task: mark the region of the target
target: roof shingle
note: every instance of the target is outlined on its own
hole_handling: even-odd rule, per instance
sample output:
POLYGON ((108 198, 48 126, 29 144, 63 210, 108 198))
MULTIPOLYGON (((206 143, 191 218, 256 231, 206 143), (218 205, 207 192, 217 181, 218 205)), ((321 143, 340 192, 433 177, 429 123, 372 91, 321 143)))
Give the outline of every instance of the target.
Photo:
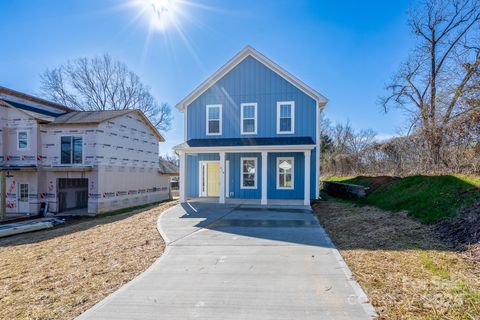
POLYGON ((103 111, 78 111, 67 113, 56 118, 50 125, 65 124, 95 124, 103 122, 113 118, 127 114, 132 112, 135 110, 107 110, 103 111))
POLYGON ((159 171, 161 174, 178 175, 179 173, 179 168, 173 163, 164 159, 160 158, 159 161, 159 171))

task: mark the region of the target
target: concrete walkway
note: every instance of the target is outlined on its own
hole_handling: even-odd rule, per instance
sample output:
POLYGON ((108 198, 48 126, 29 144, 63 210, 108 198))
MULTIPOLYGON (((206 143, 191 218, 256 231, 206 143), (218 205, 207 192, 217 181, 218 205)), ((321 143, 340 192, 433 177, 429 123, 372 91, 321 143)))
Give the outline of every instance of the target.
POLYGON ((173 207, 159 217, 158 229, 167 243, 166 251, 148 270, 83 314, 77 319, 251 319, 372 319, 376 315, 362 290, 352 278, 350 272, 313 214, 309 210, 295 209, 262 209, 244 206, 192 203, 173 207))

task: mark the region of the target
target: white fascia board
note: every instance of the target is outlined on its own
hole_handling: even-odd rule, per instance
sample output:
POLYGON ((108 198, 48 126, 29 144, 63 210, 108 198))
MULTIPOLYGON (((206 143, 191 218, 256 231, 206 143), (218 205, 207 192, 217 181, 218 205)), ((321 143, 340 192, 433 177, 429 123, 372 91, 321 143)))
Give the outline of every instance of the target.
POLYGON ((252 47, 248 45, 238 53, 224 65, 186 97, 175 106, 180 112, 184 112, 185 107, 191 103, 241 62, 248 56, 251 56, 259 61, 263 64, 309 96, 320 104, 327 104, 328 99, 307 85, 259 52, 252 47))

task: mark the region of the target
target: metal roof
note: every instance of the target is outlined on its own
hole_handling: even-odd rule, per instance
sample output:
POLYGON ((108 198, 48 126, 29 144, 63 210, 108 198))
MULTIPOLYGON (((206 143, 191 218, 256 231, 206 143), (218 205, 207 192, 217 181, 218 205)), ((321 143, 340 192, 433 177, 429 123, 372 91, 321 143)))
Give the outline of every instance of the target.
POLYGON ((271 146, 294 145, 314 145, 315 143, 311 137, 270 137, 268 138, 221 138, 199 139, 191 139, 179 146, 184 147, 216 147, 251 146, 265 146, 269 145, 271 146))

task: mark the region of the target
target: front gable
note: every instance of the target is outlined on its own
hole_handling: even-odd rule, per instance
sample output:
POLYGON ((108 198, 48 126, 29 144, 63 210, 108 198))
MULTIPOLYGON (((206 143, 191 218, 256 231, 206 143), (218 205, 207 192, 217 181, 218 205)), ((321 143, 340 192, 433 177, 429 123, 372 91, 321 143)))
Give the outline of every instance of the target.
POLYGON ((322 95, 315 90, 304 83, 284 69, 250 46, 246 46, 246 47, 225 64, 180 102, 176 106, 179 111, 183 112, 188 105, 199 96, 208 89, 245 59, 246 57, 250 56, 254 58, 288 81, 315 100, 321 107, 324 107, 328 101, 327 98, 322 95))
POLYGON ((242 136, 240 130, 240 104, 245 103, 257 103, 258 133, 250 136, 258 137, 272 137, 276 135, 276 106, 279 101, 295 101, 295 119, 296 127, 295 131, 291 136, 316 137, 316 114, 319 101, 277 72, 272 70, 271 66, 262 61, 252 54, 248 54, 232 68, 213 83, 201 94, 184 107, 187 109, 187 140, 191 139, 206 138, 206 105, 222 104, 222 134, 215 138, 233 138, 242 136))
POLYGON ((286 95, 291 94, 303 95, 307 98, 313 99, 275 72, 270 69, 265 65, 254 57, 249 55, 231 70, 211 86, 203 95, 220 95, 227 92, 231 96, 242 96, 250 98, 255 98, 261 95, 268 95, 282 93, 286 95))

